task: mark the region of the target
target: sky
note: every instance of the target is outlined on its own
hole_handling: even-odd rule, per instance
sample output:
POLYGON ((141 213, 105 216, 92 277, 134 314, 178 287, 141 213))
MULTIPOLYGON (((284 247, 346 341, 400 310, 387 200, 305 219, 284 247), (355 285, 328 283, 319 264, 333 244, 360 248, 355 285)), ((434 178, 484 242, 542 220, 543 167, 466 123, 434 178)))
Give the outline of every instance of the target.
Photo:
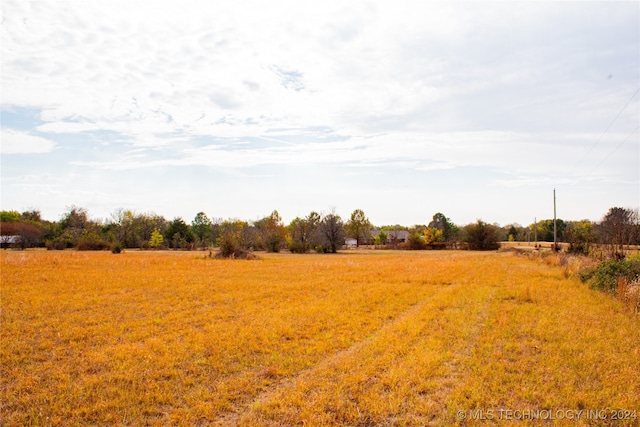
POLYGON ((91 218, 108 219, 118 208, 191 220, 202 210, 210 217, 255 220, 278 210, 285 223, 313 212, 336 212, 347 220, 353 210, 362 209, 374 225, 427 224, 438 211, 460 226, 479 220, 492 223, 525 225, 553 216, 553 194, 556 190, 558 218, 600 220, 611 207, 640 207, 640 2, 558 2, 293 1, 1 0, 0 174, 2 210, 40 210, 45 219, 57 220, 73 205, 87 209, 91 218))

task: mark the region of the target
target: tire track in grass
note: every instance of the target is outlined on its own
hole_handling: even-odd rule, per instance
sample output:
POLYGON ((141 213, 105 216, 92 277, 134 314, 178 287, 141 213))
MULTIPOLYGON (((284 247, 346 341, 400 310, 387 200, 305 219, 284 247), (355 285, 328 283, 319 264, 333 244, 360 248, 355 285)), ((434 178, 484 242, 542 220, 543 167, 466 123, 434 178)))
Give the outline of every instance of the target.
POLYGON ((335 424, 366 425, 425 424, 442 421, 447 415, 446 399, 465 372, 463 368, 464 360, 470 356, 487 319, 489 303, 496 291, 488 287, 471 286, 467 283, 457 283, 442 288, 435 294, 415 305, 365 339, 346 349, 332 355, 310 368, 271 386, 250 403, 243 412, 222 420, 221 425, 252 425, 335 424))
POLYGON ((350 346, 329 355, 320 360, 318 363, 293 375, 274 382, 268 385, 259 395, 252 398, 250 402, 247 402, 242 410, 237 412, 228 413, 219 418, 214 425, 227 426, 234 426, 238 425, 242 418, 247 417, 255 408, 263 405, 270 401, 280 391, 285 390, 295 385, 300 378, 311 374, 320 367, 336 365, 345 359, 351 357, 373 341, 379 338, 386 330, 410 319, 417 313, 424 308, 424 306, 452 286, 434 285, 442 287, 426 298, 414 304, 384 324, 379 328, 365 338, 356 342, 350 346))

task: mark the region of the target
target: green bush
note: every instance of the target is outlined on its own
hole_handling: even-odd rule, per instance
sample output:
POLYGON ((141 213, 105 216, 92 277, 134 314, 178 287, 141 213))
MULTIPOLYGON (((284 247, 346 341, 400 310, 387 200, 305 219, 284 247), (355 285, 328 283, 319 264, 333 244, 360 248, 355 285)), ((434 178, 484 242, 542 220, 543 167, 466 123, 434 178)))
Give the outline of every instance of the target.
POLYGON ((585 256, 589 254, 589 246, 588 244, 583 242, 578 242, 580 243, 570 243, 567 250, 567 253, 577 255, 585 255, 585 256))
POLYGON ((636 280, 640 275, 640 256, 637 255, 620 260, 611 259, 603 262, 594 268, 587 269, 580 272, 581 281, 588 283, 594 289, 609 292, 616 292, 619 278, 625 278, 630 282, 636 280))
POLYGON ((424 240, 422 236, 417 233, 413 233, 409 235, 407 243, 407 248, 411 250, 421 250, 426 249, 426 245, 424 240))
POLYGON ((277 253, 280 252, 281 247, 283 239, 278 235, 276 234, 272 234, 267 237, 266 242, 266 248, 267 252, 277 253))
POLYGON ((219 252, 219 256, 223 258, 228 258, 232 256, 239 248, 239 246, 235 237, 232 233, 225 233, 218 238, 219 252))
POLYGON ((85 233, 77 240, 77 249, 82 251, 83 250, 103 250, 110 249, 110 244, 102 239, 102 237, 96 233, 85 233))
POLYGON ((488 224, 480 220, 475 223, 464 226, 463 230, 465 237, 464 241, 469 244, 469 248, 473 250, 495 250, 499 249, 500 245, 498 242, 498 231, 497 227, 491 224, 488 224))
POLYGON ((291 241, 289 244, 289 249, 291 253, 307 253, 309 250, 309 245, 304 242, 300 241, 291 241))

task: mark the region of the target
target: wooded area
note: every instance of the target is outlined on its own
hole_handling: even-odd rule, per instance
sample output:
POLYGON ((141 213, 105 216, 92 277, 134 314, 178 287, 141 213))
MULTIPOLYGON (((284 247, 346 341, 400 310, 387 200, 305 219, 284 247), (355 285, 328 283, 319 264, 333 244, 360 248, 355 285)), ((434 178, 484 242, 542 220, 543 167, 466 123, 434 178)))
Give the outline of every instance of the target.
MULTIPOLYGON (((0 212, 0 229, 2 248, 20 248, 43 247, 54 250, 73 248, 81 250, 111 250, 118 252, 126 248, 155 249, 183 249, 188 250, 217 247, 224 251, 232 251, 236 249, 275 252, 286 250, 297 253, 311 252, 333 253, 346 246, 372 245, 404 249, 436 249, 459 247, 480 250, 497 249, 500 241, 552 242, 554 238, 554 219, 543 219, 527 226, 516 224, 504 226, 479 221, 462 226, 457 225, 442 213, 436 213, 428 223, 410 226, 394 225, 374 226, 362 210, 356 208, 346 221, 334 211, 323 214, 313 211, 303 218, 297 217, 286 225, 277 210, 256 221, 233 219, 212 218, 203 212, 198 212, 190 223, 179 217, 169 220, 159 214, 138 212, 119 208, 106 220, 91 220, 88 210, 72 205, 58 221, 44 220, 38 210, 0 212)), ((556 219, 558 241, 565 242, 568 252, 586 254, 596 245, 605 246, 609 256, 622 257, 627 246, 640 244, 640 224, 638 211, 613 206, 598 223, 588 220, 570 221, 556 219)))

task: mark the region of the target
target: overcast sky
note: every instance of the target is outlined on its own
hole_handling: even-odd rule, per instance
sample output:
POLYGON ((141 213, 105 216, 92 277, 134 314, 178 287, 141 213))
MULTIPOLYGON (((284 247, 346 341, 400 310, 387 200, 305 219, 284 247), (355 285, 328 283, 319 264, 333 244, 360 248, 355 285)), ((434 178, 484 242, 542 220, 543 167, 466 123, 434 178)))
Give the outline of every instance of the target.
POLYGON ((211 217, 257 219, 277 209, 286 223, 313 210, 327 212, 333 208, 346 219, 354 209, 363 209, 374 225, 427 223, 439 211, 461 226, 479 219, 504 225, 553 217, 553 191, 556 187, 559 218, 599 220, 611 206, 637 208, 640 204, 640 75, 640 2, 591 2, 259 1, 53 1, 1 0, 1 201, 3 210, 39 209, 46 219, 57 220, 71 204, 86 208, 92 218, 108 218, 118 207, 191 220, 201 210, 211 217))

